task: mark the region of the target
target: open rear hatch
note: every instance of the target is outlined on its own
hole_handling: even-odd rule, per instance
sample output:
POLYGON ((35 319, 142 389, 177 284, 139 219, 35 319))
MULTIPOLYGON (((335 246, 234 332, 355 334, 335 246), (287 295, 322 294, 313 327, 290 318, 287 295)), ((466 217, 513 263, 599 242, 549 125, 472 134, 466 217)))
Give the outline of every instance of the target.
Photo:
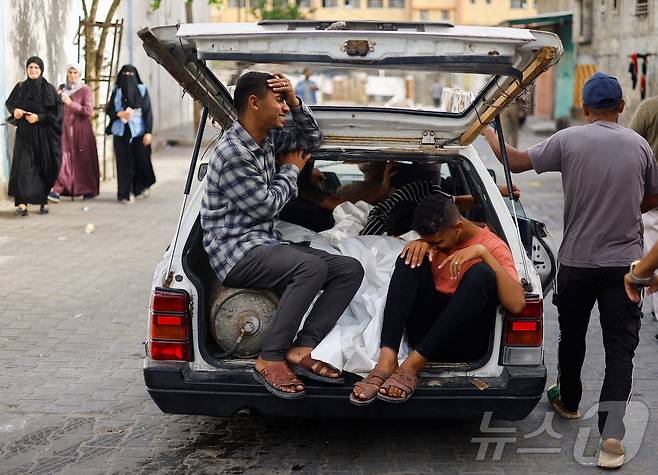
POLYGON ((229 91, 213 71, 211 62, 221 67, 231 63, 245 69, 258 65, 287 65, 301 70, 310 66, 319 68, 372 70, 401 75, 414 71, 428 73, 446 73, 484 77, 483 86, 471 92, 469 103, 455 113, 423 107, 383 107, 379 105, 319 105, 312 108, 325 136, 324 148, 357 146, 418 148, 424 146, 468 145, 475 139, 485 124, 489 123, 542 72, 557 62, 563 51, 559 38, 553 33, 514 28, 455 26, 448 24, 371 22, 265 21, 258 24, 240 23, 187 24, 143 29, 138 32, 147 54, 163 66, 191 96, 207 107, 212 119, 226 126, 236 117, 229 91))
MULTIPOLYGON (((433 74, 477 75, 486 78, 463 106, 449 111, 426 107, 422 104, 412 107, 399 107, 376 104, 326 104, 313 106, 313 112, 324 132, 324 149, 386 148, 388 153, 400 154, 420 149, 435 154, 448 145, 469 145, 481 131, 542 72, 557 62, 563 50, 559 38, 551 33, 509 28, 469 27, 427 23, 276 21, 257 24, 195 24, 146 28, 138 32, 147 53, 167 70, 193 98, 205 106, 188 177, 185 194, 189 192, 206 117, 210 116, 224 128, 228 128, 236 117, 228 84, 224 84, 217 76, 228 77, 222 67, 231 64, 237 67, 231 76, 235 80, 241 70, 264 65, 283 65, 300 71, 309 66, 334 70, 354 68, 382 73, 403 75, 413 70, 433 74)), ((211 282, 212 271, 201 246, 198 222, 183 249, 176 236, 172 256, 186 254, 194 273, 207 283, 211 282)), ((206 330, 199 334, 199 347, 205 353, 213 344, 206 330)), ((208 306, 203 294, 209 292, 201 284, 199 307, 208 306)), ((480 366, 485 360, 454 367, 464 370, 480 366)), ((200 314, 202 327, 208 323, 204 310, 200 314)), ((206 353, 204 359, 220 364, 213 356, 206 353)))

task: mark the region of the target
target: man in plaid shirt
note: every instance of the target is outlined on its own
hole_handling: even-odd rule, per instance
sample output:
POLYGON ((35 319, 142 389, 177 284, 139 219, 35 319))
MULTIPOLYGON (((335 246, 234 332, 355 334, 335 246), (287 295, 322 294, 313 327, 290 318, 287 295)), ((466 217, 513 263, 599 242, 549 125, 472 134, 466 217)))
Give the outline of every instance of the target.
POLYGON ((204 233, 204 246, 217 277, 226 287, 272 289, 281 296, 267 339, 255 364, 254 377, 276 396, 291 399, 305 396, 304 385, 297 375, 324 382, 343 384, 339 372, 322 362, 311 358, 311 352, 333 327, 358 290, 363 277, 363 269, 356 259, 284 242, 276 228, 280 211, 288 201, 297 195, 297 176, 310 157, 307 152, 320 146, 322 134, 308 107, 295 95, 289 79, 282 75, 248 71, 238 80, 234 94, 234 103, 238 112, 238 119, 226 132, 209 163, 205 195, 202 201, 201 222, 204 233), (297 334, 302 319, 319 290, 323 291, 308 315, 303 327, 297 334), (285 116, 290 111, 295 127, 284 128, 285 116), (279 167, 274 167, 277 154, 279 167))

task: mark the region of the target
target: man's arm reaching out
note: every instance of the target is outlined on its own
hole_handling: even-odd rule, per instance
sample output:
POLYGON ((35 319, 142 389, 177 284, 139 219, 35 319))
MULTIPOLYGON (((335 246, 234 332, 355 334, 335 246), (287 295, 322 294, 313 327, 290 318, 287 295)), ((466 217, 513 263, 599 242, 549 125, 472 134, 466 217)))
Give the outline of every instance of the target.
MULTIPOLYGON (((634 267, 633 272, 634 276, 640 278, 646 278, 651 277, 651 281, 648 286, 648 294, 655 293, 658 289, 658 275, 654 274, 658 266, 658 243, 652 247, 652 248, 634 267)), ((624 281, 626 292, 630 300, 639 304, 640 298, 638 288, 633 282, 629 271, 625 276, 624 281)))
MULTIPOLYGON (((505 143, 511 172, 518 173, 533 169, 533 166, 527 151, 521 151, 505 143)), ((498 159, 502 164, 502 155, 497 134, 491 127, 485 127, 482 133, 498 159)))

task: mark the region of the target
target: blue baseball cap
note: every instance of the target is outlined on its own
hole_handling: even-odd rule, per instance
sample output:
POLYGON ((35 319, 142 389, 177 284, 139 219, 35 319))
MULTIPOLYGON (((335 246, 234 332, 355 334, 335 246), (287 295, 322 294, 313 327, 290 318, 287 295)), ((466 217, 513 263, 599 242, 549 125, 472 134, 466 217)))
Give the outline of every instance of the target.
POLYGON ((622 89, 617 79, 601 72, 596 72, 585 84, 583 88, 583 102, 589 107, 595 109, 606 109, 616 106, 622 99, 622 89))

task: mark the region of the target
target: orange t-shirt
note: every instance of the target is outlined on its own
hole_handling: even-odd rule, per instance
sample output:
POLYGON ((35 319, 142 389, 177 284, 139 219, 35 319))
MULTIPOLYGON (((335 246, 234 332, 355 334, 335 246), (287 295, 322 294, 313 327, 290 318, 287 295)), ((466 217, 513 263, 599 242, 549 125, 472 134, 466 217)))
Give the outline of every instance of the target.
MULTIPOLYGON (((492 232, 485 226, 476 236, 458 246, 454 251, 460 250, 476 244, 481 244, 486 247, 499 264, 509 273, 511 277, 518 281, 519 278, 511 251, 505 242, 492 232)), ((456 279, 450 279, 450 266, 447 265, 440 269, 438 267, 450 254, 435 251, 431 265, 436 291, 446 294, 452 295, 456 290, 465 272, 469 270, 472 266, 483 261, 480 259, 476 259, 465 262, 461 267, 460 272, 456 279)))

